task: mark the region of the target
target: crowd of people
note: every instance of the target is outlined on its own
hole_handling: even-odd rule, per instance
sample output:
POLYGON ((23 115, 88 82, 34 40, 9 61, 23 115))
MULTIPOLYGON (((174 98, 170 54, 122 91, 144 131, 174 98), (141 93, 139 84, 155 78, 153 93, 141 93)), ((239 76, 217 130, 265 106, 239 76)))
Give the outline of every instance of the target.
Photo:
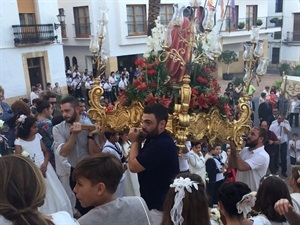
MULTIPOLYGON (((140 73, 137 67, 135 71, 131 66, 128 71, 125 66, 122 71, 117 70, 116 72, 112 71, 108 77, 102 74, 99 78, 100 80, 100 86, 104 89, 104 93, 103 100, 105 102, 112 104, 118 99, 119 94, 123 92, 127 89, 129 84, 132 84, 135 79, 140 75, 140 73)), ((88 92, 93 88, 94 84, 94 76, 86 69, 84 73, 82 74, 78 71, 78 67, 74 67, 73 71, 70 67, 66 72, 66 80, 68 88, 68 94, 76 97, 77 98, 83 98, 85 95, 88 103, 89 97, 88 92)))
MULTIPOLYGON (((0 118, 4 123, 1 138, 0 178, 2 185, 0 189, 0 224, 43 224, 47 225, 72 224, 88 225, 93 224, 117 224, 190 225, 194 224, 209 225, 242 225, 280 225, 299 225, 300 217, 300 165, 299 167, 300 143, 297 133, 292 134, 292 139, 288 140, 293 122, 298 126, 299 106, 298 99, 292 98, 286 105, 286 114, 278 106, 283 103, 275 99, 276 106, 270 105, 271 92, 263 96, 257 110, 268 109, 256 119, 252 114, 252 120, 259 119, 260 127, 253 126, 245 139, 245 146, 239 153, 233 143, 210 146, 204 142, 186 142, 185 149, 178 155, 175 141, 166 130, 168 111, 164 106, 157 104, 145 106, 141 121, 141 125, 120 133, 112 129, 105 129, 92 122, 85 113, 86 102, 77 90, 78 84, 69 86, 69 90, 74 92, 74 96, 63 97, 57 106, 57 99, 62 97, 54 89, 50 84, 47 90, 39 91, 40 87, 33 87, 33 98, 29 104, 20 99, 9 106, 4 100, 4 89, 0 86, 0 118), (277 174, 280 166, 282 176, 287 177, 287 148, 291 151, 290 159, 293 166, 289 184, 292 192, 290 193, 286 182, 277 174), (9 151, 13 146, 14 152, 9 151)), ((113 71, 109 78, 102 82, 106 98, 112 105, 116 98, 133 76, 127 76, 125 69, 120 76, 120 81, 116 81, 116 75, 113 71), (105 90, 105 85, 110 85, 110 91, 105 90)), ((231 83, 226 90, 225 94, 232 99, 232 110, 237 114, 235 106, 245 90, 241 84, 236 87, 231 83)), ((72 83, 77 79, 84 79, 75 70, 72 83)), ((248 105, 255 111, 255 103, 251 98, 248 105)), ((252 96, 255 91, 254 87, 248 90, 252 96)))

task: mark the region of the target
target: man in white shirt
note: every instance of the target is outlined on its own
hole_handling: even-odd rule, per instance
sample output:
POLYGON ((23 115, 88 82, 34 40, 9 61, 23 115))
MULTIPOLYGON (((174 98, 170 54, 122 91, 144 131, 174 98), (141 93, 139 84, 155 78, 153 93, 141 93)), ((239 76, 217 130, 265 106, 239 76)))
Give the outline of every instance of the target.
POLYGON ((118 94, 118 82, 115 76, 115 73, 112 71, 109 77, 109 82, 112 87, 112 90, 115 95, 118 96, 119 92, 118 94))
POLYGON ((34 86, 32 88, 32 92, 30 94, 30 103, 32 106, 33 103, 31 102, 35 99, 39 98, 38 93, 38 88, 34 86))
MULTIPOLYGON (((284 177, 287 177, 287 173, 286 175, 287 169, 287 149, 288 139, 288 135, 291 131, 291 127, 288 120, 285 120, 285 116, 282 114, 280 114, 277 119, 273 121, 269 129, 270 130, 274 132, 281 144, 279 146, 275 146, 279 148, 280 149, 275 152, 280 152, 281 161, 281 165, 282 169, 281 172, 284 177)), ((278 165, 278 157, 274 159, 277 160, 276 164, 274 165, 278 165)))
POLYGON ((237 152, 234 148, 234 144, 231 145, 232 151, 229 157, 229 168, 237 168, 237 181, 245 183, 249 186, 252 191, 258 191, 259 183, 262 177, 266 175, 270 159, 268 154, 264 148, 264 142, 266 138, 266 130, 257 127, 253 127, 250 132, 250 133, 246 142, 246 147, 238 154, 234 154, 237 152))

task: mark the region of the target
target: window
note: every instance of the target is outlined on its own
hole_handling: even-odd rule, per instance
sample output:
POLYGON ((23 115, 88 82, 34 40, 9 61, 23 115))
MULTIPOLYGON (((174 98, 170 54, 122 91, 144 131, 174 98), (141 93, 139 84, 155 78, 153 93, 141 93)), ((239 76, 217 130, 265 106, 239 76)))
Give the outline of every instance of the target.
POLYGON ((277 39, 281 39, 282 33, 281 31, 277 31, 279 32, 274 32, 274 39, 279 40, 277 39))
POLYGON ((91 33, 90 31, 90 27, 89 12, 88 6, 85 6, 81 7, 74 7, 74 13, 75 29, 75 33, 77 38, 88 38, 91 33))
POLYGON ((147 31, 146 24, 146 5, 127 5, 127 17, 128 31, 128 35, 132 36, 137 35, 145 35, 147 31))
POLYGON ((20 25, 34 25, 35 23, 35 14, 33 13, 19 13, 20 25))
MULTIPOLYGON (((65 23, 61 23, 61 27, 60 25, 61 28, 61 32, 62 38, 66 38, 67 37, 66 30, 66 24, 65 23)), ((59 8, 59 14, 62 14, 64 10, 63 8, 59 8)))
POLYGON ((275 3, 275 12, 282 12, 283 6, 283 0, 276 0, 275 3))
POLYGON ((74 68, 78 66, 77 59, 76 57, 72 57, 72 62, 73 68, 74 68))
POLYGON ((273 47, 272 50, 272 64, 278 64, 280 60, 279 61, 280 55, 280 48, 273 47))
POLYGON ((227 6, 226 13, 226 30, 234 30, 236 29, 238 25, 239 15, 239 6, 235 6, 234 12, 233 10, 234 9, 230 7, 232 6, 227 6))
POLYGON ((70 60, 68 56, 66 56, 65 59, 66 72, 70 67, 70 60))
POLYGON ((173 12, 173 5, 163 5, 163 3, 160 7, 160 17, 161 23, 165 25, 169 24, 170 20, 171 21, 173 14, 174 10, 173 12))
POLYGON ((257 17, 257 5, 247 5, 246 8, 246 27, 247 25, 248 29, 250 29, 252 25, 256 25, 257 17))
POLYGON ((294 19, 293 34, 293 41, 300 41, 300 13, 294 13, 294 19))

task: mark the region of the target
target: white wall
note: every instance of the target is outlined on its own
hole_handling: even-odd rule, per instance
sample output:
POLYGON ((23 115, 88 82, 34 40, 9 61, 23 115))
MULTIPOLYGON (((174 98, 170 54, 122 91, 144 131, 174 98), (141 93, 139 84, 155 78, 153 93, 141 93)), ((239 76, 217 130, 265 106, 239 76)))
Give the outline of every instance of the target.
MULTIPOLYGON (((22 54, 43 51, 47 51, 48 57, 48 62, 50 70, 50 78, 49 82, 53 83, 58 82, 63 86, 66 86, 66 82, 64 70, 63 46, 59 44, 53 44, 34 46, 14 47, 14 39, 12 25, 20 25, 17 2, 16 0, 11 0, 9 1, 1 1, 0 6, 1 13, 0 14, 0 32, 1 36, 0 41, 0 84, 5 88, 5 97, 10 98, 29 94, 31 90, 27 90, 25 79, 30 80, 24 76, 24 69, 22 59, 22 54)), ((38 19, 37 24, 48 24, 56 22, 57 23, 56 15, 58 14, 58 10, 57 1, 41 0, 35 0, 36 14, 38 19)))
MULTIPOLYGON (((283 40, 287 38, 287 32, 293 32, 294 20, 294 18, 293 13, 298 12, 296 13, 300 13, 300 4, 299 0, 291 0, 287 1, 283 1, 283 19, 282 38, 283 40)), ((284 61, 300 61, 300 45, 294 46, 288 46, 284 44, 283 44, 281 48, 281 60, 284 61)))

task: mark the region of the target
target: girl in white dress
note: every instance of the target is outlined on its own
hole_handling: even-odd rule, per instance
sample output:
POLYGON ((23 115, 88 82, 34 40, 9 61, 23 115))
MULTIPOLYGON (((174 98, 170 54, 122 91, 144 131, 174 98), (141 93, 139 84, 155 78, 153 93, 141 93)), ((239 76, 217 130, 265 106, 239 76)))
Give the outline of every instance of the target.
POLYGON ((202 179, 204 184, 206 183, 206 173, 205 160, 202 154, 201 149, 201 143, 199 142, 191 142, 191 149, 188 160, 189 164, 189 169, 190 173, 194 173, 199 175, 202 179))
POLYGON ((23 224, 38 225, 79 225, 67 212, 61 211, 49 215, 45 215, 38 211, 38 207, 43 206, 47 188, 42 174, 39 169, 29 158, 18 155, 8 155, 0 158, 0 225, 19 225, 23 224))
POLYGON ((48 163, 49 159, 49 153, 46 148, 41 139, 42 139, 41 135, 36 132, 38 131, 37 124, 37 119, 29 116, 21 115, 17 122, 18 123, 16 128, 18 137, 15 141, 15 150, 16 154, 22 154, 22 152, 29 154, 28 156, 40 169, 45 179, 44 180, 46 184, 46 196, 44 204, 40 206, 39 211, 43 213, 48 214, 54 213, 60 211, 67 211, 71 215, 73 215, 71 204, 69 199, 50 163, 48 163))

